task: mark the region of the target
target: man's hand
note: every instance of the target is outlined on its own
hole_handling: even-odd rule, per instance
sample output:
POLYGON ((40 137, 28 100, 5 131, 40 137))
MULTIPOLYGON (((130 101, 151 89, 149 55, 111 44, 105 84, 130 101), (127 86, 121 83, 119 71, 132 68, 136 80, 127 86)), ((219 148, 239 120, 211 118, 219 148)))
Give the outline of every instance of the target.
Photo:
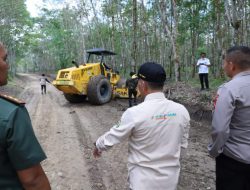
POLYGON ((95 147, 93 152, 93 156, 96 158, 102 157, 101 156, 102 152, 97 149, 97 147, 95 147))
POLYGON ((43 170, 40 164, 38 164, 36 165, 26 169, 17 171, 17 173, 21 183, 23 186, 25 190, 51 190, 51 188, 48 180, 46 175, 43 170))

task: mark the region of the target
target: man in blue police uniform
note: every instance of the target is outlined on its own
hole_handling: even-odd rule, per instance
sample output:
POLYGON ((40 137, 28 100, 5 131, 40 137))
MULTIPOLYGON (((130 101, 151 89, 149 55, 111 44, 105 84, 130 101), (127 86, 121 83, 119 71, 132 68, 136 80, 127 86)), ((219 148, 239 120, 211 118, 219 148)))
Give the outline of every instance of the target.
MULTIPOLYGON (((29 115, 25 107, 23 102, 9 96, 3 95, 1 93, 0 98, 0 190, 19 190, 23 189, 30 190, 51 190, 50 185, 48 180, 40 164, 40 162, 47 158, 35 136, 30 119, 29 115)), ((2 43, 0 41, 0 86, 7 85, 8 67, 6 62, 7 58, 7 52, 2 43)))

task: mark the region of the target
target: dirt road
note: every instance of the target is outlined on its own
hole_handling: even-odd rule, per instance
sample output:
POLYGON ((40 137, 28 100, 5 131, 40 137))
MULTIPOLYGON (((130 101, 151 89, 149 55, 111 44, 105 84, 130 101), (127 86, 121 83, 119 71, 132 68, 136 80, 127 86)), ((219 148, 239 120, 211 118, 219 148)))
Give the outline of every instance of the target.
MULTIPOLYGON (((40 94, 39 76, 35 75, 23 75, 19 75, 19 79, 26 84, 19 97, 25 101, 31 117, 35 132, 47 155, 48 159, 42 163, 51 183, 53 190, 128 190, 127 180, 127 171, 126 167, 127 159, 127 142, 120 145, 116 146, 108 152, 104 153, 100 159, 94 159, 92 155, 93 143, 96 139, 118 121, 120 117, 126 108, 127 100, 114 100, 107 104, 100 106, 95 106, 91 105, 87 102, 79 104, 71 104, 67 102, 61 92, 56 89, 51 85, 47 85, 47 95, 40 94)), ((214 190, 214 161, 208 156, 206 148, 208 143, 209 131, 209 126, 204 124, 192 121, 190 133, 189 147, 184 155, 182 159, 182 170, 178 190, 214 190)))

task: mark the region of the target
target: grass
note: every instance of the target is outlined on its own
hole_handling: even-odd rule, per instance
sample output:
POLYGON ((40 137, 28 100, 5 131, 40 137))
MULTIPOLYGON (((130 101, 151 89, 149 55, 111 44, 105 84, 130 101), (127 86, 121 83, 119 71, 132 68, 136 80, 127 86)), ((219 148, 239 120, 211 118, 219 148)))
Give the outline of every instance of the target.
MULTIPOLYGON (((227 80, 223 78, 213 78, 213 76, 209 76, 209 85, 211 90, 217 90, 219 86, 226 82, 227 80)), ((198 76, 194 77, 196 78, 190 78, 187 82, 187 83, 196 88, 200 88, 200 82, 198 76)))

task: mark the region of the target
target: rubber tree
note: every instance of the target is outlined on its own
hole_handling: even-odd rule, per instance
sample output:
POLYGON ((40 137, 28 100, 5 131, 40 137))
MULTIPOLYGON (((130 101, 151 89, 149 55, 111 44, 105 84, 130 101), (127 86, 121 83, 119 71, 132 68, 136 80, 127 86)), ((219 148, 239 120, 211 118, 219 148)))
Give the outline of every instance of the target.
MULTIPOLYGON (((164 32, 166 37, 169 38, 171 43, 173 56, 174 64, 175 76, 175 80, 176 82, 181 80, 180 70, 179 53, 179 47, 177 43, 178 29, 178 20, 177 9, 176 0, 171 0, 170 10, 171 8, 172 10, 172 24, 173 26, 170 25, 169 20, 167 13, 168 2, 164 0, 160 0, 162 1, 159 1, 158 6, 160 14, 161 19, 164 26, 164 32), (172 31, 171 29, 172 27, 172 31)), ((166 38, 166 42, 168 41, 166 38)))

